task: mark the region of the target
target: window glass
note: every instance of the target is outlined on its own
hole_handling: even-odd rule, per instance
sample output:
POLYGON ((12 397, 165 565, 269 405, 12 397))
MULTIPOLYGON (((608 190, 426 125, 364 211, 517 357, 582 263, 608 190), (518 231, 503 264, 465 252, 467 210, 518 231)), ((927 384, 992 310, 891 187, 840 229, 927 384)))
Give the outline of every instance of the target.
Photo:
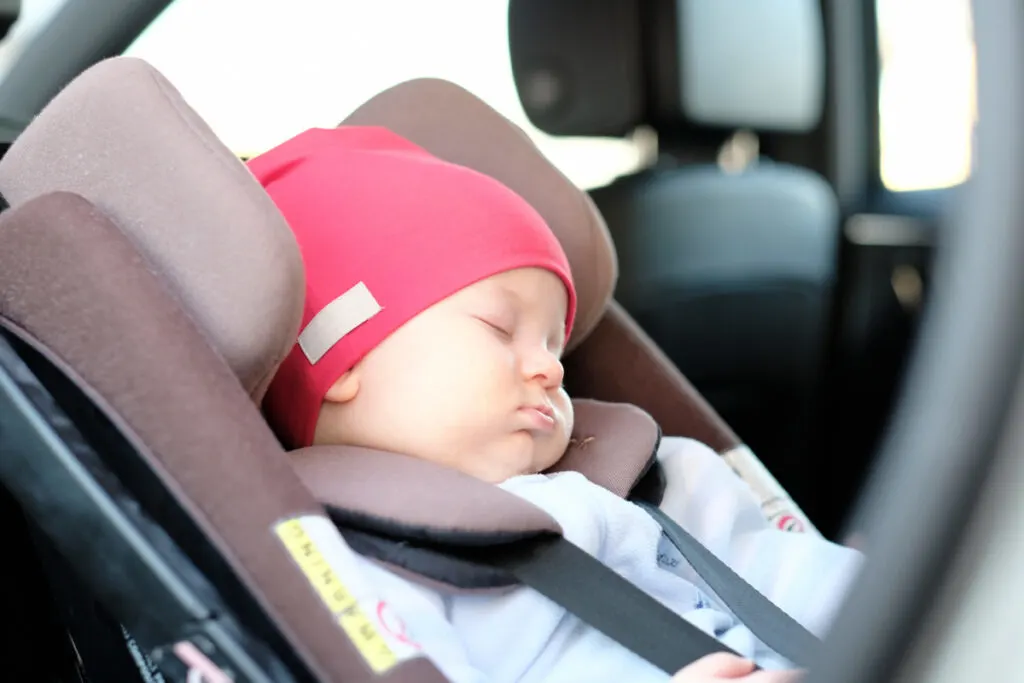
POLYGON ((441 77, 463 86, 523 128, 553 163, 582 188, 597 187, 642 164, 641 144, 630 140, 550 137, 532 128, 520 106, 513 82, 507 42, 507 0, 190 0, 175 0, 125 53, 144 58, 165 74, 228 146, 241 155, 257 154, 310 126, 333 127, 364 101, 394 84, 416 77, 441 77))
POLYGON ((21 54, 26 45, 43 29, 61 7, 66 4, 67 0, 21 0, 18 18, 7 35, 0 42, 0 79, 5 75, 10 67, 21 54))
POLYGON ((936 189, 959 184, 968 178, 972 169, 974 128, 977 120, 975 86, 975 50, 969 0, 876 0, 880 65, 879 102, 881 179, 887 188, 897 191, 936 189))

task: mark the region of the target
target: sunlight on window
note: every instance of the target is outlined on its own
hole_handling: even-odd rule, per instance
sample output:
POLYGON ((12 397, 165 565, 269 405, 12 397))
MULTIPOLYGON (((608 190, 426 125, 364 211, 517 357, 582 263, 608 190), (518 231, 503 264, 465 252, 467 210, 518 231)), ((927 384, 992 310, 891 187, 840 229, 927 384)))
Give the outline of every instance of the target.
POLYGON ((975 85, 975 52, 969 0, 876 0, 880 58, 879 108, 880 121, 881 178, 887 188, 898 191, 936 189, 960 184, 970 175, 973 159, 974 127, 977 119, 975 85))
POLYGON ((465 87, 525 130, 552 162, 580 187, 589 188, 606 184, 617 176, 635 170, 642 162, 641 146, 627 140, 550 137, 530 126, 515 90, 507 44, 507 0, 288 0, 175 0, 125 53, 145 59, 166 75, 227 145, 241 155, 259 153, 306 128, 334 126, 374 94, 403 81, 419 77, 441 77, 465 87))
POLYGON ((5 38, 0 43, 0 79, 4 76, 26 47, 65 4, 68 0, 21 0, 18 18, 5 38))

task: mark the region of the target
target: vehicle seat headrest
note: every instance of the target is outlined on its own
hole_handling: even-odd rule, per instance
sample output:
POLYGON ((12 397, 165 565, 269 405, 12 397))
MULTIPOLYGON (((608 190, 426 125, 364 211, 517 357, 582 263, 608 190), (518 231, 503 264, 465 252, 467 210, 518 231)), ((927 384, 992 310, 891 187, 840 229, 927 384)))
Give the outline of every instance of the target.
POLYGON ((667 136, 690 128, 710 130, 748 128, 758 131, 809 132, 819 123, 825 94, 824 25, 818 0, 762 0, 753 4, 742 0, 606 0, 596 5, 590 0, 510 0, 508 12, 510 55, 518 96, 532 124, 553 135, 622 136, 647 123, 667 136))
POLYGON ((0 163, 0 192, 13 208, 52 190, 77 193, 108 215, 130 238, 226 360, 254 399, 258 402, 278 365, 293 345, 300 324, 304 286, 301 257, 285 221, 257 181, 157 70, 137 58, 118 57, 100 62, 80 75, 52 100, 15 141, 0 163))
POLYGON ((416 79, 399 84, 373 97, 344 120, 343 125, 384 127, 418 145, 439 158, 468 167, 496 179, 517 193, 538 211, 559 239, 568 257, 578 296, 576 323, 567 348, 575 348, 599 322, 614 290, 617 274, 616 256, 606 225, 591 200, 547 160, 522 130, 474 95, 453 83, 438 79, 416 79))

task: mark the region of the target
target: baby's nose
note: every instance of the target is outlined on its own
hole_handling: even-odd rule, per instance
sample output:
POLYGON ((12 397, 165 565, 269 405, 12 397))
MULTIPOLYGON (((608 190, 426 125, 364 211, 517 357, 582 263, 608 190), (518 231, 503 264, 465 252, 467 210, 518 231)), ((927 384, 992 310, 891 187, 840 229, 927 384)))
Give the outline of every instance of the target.
POLYGON ((537 379, 546 387, 556 387, 561 386, 564 376, 564 369, 559 356, 544 347, 530 354, 524 363, 528 379, 537 379))

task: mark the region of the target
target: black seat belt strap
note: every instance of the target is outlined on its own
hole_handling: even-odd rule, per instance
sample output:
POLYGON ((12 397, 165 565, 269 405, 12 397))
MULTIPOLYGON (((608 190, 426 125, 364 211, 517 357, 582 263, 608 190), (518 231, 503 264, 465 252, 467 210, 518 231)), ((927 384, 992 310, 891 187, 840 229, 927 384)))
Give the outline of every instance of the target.
MULTIPOLYGON (((561 537, 552 537, 491 550, 491 555, 482 561, 504 570, 601 632, 671 675, 701 657, 714 652, 732 652, 728 647, 691 624, 575 545, 561 537)), ((647 504, 640 504, 661 526, 666 536, 734 616, 768 647, 799 666, 806 666, 820 642, 814 635, 762 595, 659 509, 647 504)))
POLYGON ((547 537, 533 542, 500 548, 490 548, 485 563, 504 569, 524 584, 536 590, 580 619, 667 673, 674 674, 687 665, 708 654, 716 652, 732 652, 729 648, 682 618, 575 545, 561 537, 547 537))
POLYGON ((808 630, 765 597, 736 573, 659 508, 647 503, 636 503, 651 515, 661 526, 665 535, 698 574, 738 620, 768 647, 797 665, 807 666, 813 653, 821 642, 808 630))

